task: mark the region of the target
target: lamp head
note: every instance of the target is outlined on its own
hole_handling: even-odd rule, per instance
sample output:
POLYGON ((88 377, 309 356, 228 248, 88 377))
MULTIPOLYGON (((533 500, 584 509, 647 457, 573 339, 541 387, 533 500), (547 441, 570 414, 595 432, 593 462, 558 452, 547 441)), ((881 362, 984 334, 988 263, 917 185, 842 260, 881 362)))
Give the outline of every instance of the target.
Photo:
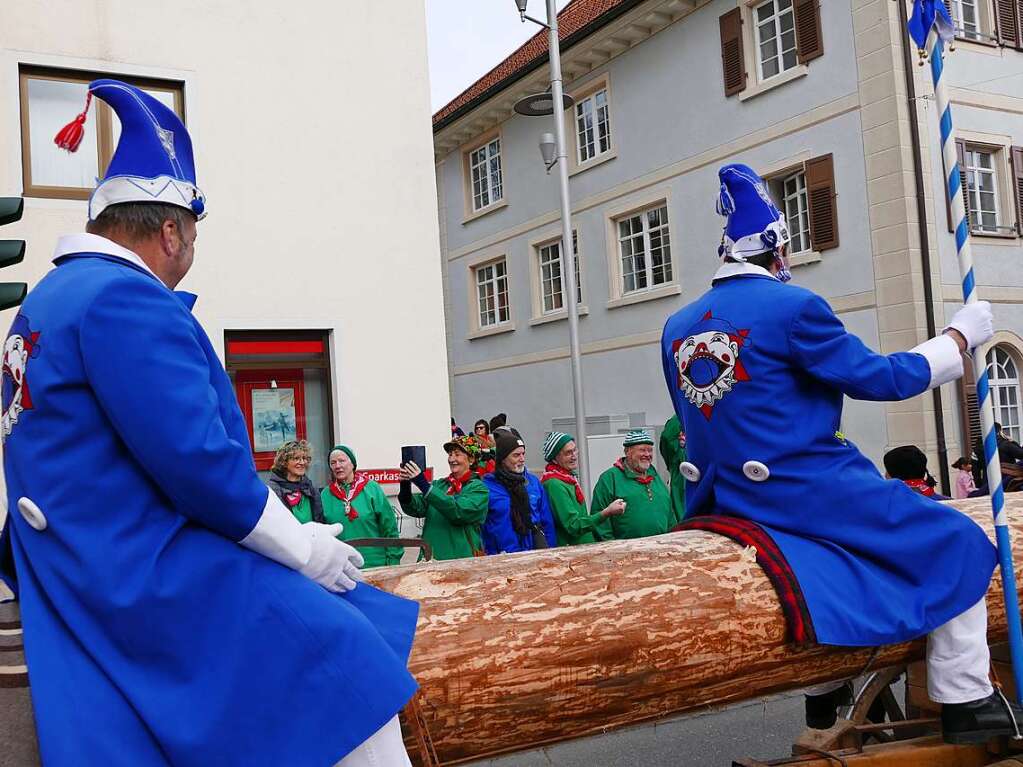
POLYGON ((520 16, 526 13, 527 6, 528 0, 515 0, 520 16))
POLYGON ((556 147, 555 136, 551 133, 542 133, 540 139, 539 146, 545 165, 550 166, 553 162, 555 157, 556 147))

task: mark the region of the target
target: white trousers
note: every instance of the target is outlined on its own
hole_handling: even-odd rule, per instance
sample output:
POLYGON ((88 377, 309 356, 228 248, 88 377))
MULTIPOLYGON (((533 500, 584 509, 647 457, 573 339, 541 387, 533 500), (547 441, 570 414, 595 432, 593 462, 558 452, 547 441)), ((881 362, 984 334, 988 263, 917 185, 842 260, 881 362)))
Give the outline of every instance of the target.
POLYGON ((410 759, 404 746, 398 717, 396 716, 386 724, 338 763, 335 767, 411 767, 410 759))
MULTIPOLYGON (((994 692, 989 678, 990 656, 987 640, 987 614, 985 598, 981 600, 961 614, 931 632, 927 639, 928 696, 933 702, 945 704, 963 703, 987 697, 994 692)), ((837 689, 844 684, 845 680, 807 687, 803 692, 808 695, 821 695, 837 689)))
POLYGON ((975 605, 930 633, 927 639, 928 694, 931 700, 937 703, 962 703, 980 699, 990 695, 994 692, 989 678, 990 666, 990 654, 987 642, 987 614, 985 598, 981 598, 975 605))

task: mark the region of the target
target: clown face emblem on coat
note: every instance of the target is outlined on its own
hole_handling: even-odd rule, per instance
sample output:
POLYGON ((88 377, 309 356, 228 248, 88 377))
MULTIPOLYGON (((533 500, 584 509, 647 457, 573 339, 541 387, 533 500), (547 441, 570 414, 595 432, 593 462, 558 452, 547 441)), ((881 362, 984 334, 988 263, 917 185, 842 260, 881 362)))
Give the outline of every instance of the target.
POLYGON ((748 330, 738 330, 726 321, 713 318, 709 311, 684 339, 673 341, 674 360, 678 374, 678 384, 686 399, 701 411, 707 419, 711 417, 715 404, 731 391, 737 382, 751 380, 740 359, 742 348, 749 345, 748 330))
POLYGON ((28 386, 27 373, 29 360, 37 356, 39 352, 38 340, 41 333, 30 331, 27 318, 20 314, 15 319, 9 335, 4 344, 2 360, 2 404, 3 410, 0 427, 4 441, 10 435, 23 412, 32 409, 32 401, 28 386))

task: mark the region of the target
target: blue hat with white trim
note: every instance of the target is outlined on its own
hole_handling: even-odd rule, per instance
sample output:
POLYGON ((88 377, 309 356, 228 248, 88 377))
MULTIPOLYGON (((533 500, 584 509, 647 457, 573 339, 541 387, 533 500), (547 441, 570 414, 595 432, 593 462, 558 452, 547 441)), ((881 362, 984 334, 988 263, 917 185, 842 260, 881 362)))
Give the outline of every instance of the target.
POLYGON ((85 109, 78 117, 58 133, 55 140, 58 146, 73 152, 79 146, 89 105, 93 96, 105 101, 117 115, 122 126, 119 141, 104 178, 100 180, 89 201, 89 219, 94 220, 110 205, 131 202, 155 202, 174 205, 187 209, 201 219, 206 213, 206 198, 197 186, 191 139, 184 125, 174 111, 137 87, 113 79, 102 79, 90 82, 85 109))
POLYGON ((728 256, 737 261, 744 261, 748 257, 773 250, 788 243, 790 239, 785 219, 770 197, 761 177, 747 165, 736 163, 723 166, 719 171, 720 188, 716 211, 727 218, 719 254, 722 258, 728 256))

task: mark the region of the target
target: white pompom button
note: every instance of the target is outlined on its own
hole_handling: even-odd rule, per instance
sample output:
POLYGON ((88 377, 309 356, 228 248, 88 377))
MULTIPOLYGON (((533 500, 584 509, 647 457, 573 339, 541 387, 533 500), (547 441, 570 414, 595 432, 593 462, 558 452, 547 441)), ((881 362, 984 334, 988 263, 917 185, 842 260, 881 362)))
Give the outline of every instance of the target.
POLYGON ((743 474, 750 480, 756 482, 764 482, 769 478, 770 472, 767 466, 762 462, 750 460, 743 465, 743 474))
POLYGON ((695 483, 699 481, 701 477, 701 472, 695 465, 689 462, 681 462, 679 465, 680 474, 689 482, 695 483))
POLYGON ((47 526, 47 521, 45 516, 39 507, 30 499, 26 497, 21 497, 17 503, 18 508, 22 516, 31 527, 38 531, 43 531, 47 526))

